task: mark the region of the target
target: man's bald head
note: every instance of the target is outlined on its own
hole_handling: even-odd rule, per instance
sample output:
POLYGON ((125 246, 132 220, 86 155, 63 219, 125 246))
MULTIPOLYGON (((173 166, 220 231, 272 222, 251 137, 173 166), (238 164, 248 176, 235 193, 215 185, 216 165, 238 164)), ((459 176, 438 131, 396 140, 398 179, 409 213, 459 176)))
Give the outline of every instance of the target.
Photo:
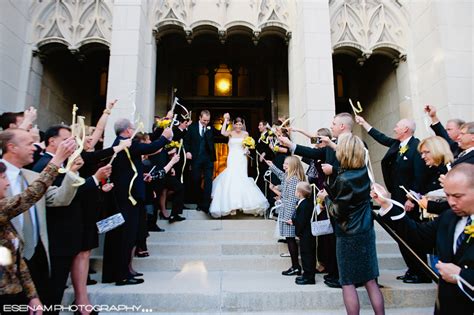
POLYGON ((462 163, 457 165, 447 173, 444 183, 444 188, 447 198, 452 210, 459 216, 464 216, 474 214, 474 164, 462 163))
POLYGON ((1 132, 0 135, 0 140, 3 154, 3 158, 12 164, 20 168, 21 168, 33 162, 33 155, 35 150, 33 137, 28 131, 21 129, 15 129, 11 128, 1 132))
POLYGON ((394 130, 395 138, 400 141, 403 141, 413 135, 416 129, 416 124, 413 120, 404 118, 399 121, 395 126, 394 130))

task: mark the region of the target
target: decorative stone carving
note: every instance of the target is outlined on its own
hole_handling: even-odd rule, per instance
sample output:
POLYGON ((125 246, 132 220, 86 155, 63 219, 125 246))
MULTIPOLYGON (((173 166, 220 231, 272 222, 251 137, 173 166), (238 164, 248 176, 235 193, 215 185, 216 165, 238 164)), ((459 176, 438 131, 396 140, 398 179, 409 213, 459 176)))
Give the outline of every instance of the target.
POLYGON ((258 19, 259 28, 261 29, 268 26, 276 25, 288 30, 288 20, 289 14, 288 5, 287 1, 279 0, 261 0, 259 8, 258 19))
POLYGON ((94 42, 100 43, 110 46, 112 23, 112 16, 111 12, 112 0, 55 0, 51 1, 38 1, 32 5, 32 14, 34 23, 33 40, 38 48, 49 43, 61 43, 65 45, 72 51, 76 51, 83 45, 94 42))
MULTIPOLYGON (((167 24, 168 25, 177 25, 185 28, 188 15, 187 12, 187 8, 186 4, 184 0, 160 0, 154 2, 153 15, 155 24, 157 29, 161 25, 167 24)), ((194 6, 196 5, 195 1, 188 1, 190 6, 194 6)))
POLYGON ((362 55, 367 59, 376 49, 383 50, 394 50, 401 56, 405 55, 405 49, 406 41, 405 37, 406 23, 404 15, 401 6, 398 2, 389 0, 330 0, 331 32, 333 49, 351 47, 361 51, 362 55))

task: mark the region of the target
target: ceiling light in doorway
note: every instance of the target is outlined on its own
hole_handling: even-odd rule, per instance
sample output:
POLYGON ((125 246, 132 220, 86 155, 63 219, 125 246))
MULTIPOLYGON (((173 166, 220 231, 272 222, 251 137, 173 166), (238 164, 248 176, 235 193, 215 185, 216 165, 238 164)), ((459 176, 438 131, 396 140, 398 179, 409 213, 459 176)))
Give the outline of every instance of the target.
POLYGON ((221 78, 217 83, 217 87, 221 95, 222 94, 227 94, 230 90, 230 84, 229 80, 225 78, 221 78))

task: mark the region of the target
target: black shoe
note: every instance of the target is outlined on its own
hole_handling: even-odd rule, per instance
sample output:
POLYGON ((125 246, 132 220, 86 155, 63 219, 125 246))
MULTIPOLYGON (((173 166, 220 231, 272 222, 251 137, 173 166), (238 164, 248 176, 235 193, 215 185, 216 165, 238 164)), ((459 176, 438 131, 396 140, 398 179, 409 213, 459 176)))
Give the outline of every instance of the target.
POLYGON ((325 280, 324 283, 325 284, 329 287, 334 288, 342 288, 342 287, 339 282, 339 280, 334 280, 330 279, 332 280, 325 280))
POLYGON ((339 281, 338 277, 335 276, 331 274, 327 274, 323 276, 323 279, 329 281, 334 281, 338 282, 339 281))
POLYGON ((179 222, 187 219, 178 215, 174 215, 176 216, 170 216, 169 221, 169 223, 179 222))
POLYGON ((410 271, 408 269, 405 274, 400 276, 397 276, 396 279, 399 280, 405 280, 405 279, 410 277, 411 275, 410 271))
POLYGON ((116 286, 133 285, 140 284, 144 282, 144 279, 140 279, 130 278, 128 279, 122 280, 115 283, 116 286))
POLYGON ((315 279, 313 277, 312 279, 296 277, 295 282, 298 285, 312 285, 316 283, 315 279))
POLYGON ((87 284, 85 285, 94 285, 98 283, 97 281, 89 278, 87 280, 87 284))
POLYGON ((301 275, 301 268, 294 268, 292 267, 287 270, 282 272, 282 275, 288 276, 301 275))
POLYGON ((169 220, 170 216, 167 216, 163 215, 160 211, 159 213, 159 217, 160 219, 169 220))
POLYGON ((156 225, 149 227, 148 230, 150 232, 164 232, 165 230, 156 225))
POLYGON ((426 283, 430 283, 432 282, 431 279, 430 279, 426 277, 422 277, 415 274, 416 275, 411 275, 407 278, 404 279, 403 282, 409 284, 417 284, 426 283))
POLYGON ((287 240, 285 239, 280 239, 276 242, 281 243, 287 243, 287 240))
POLYGON ((129 278, 140 277, 144 275, 145 274, 138 272, 134 272, 136 273, 131 274, 133 273, 129 273, 129 278))
POLYGON ((88 274, 96 274, 97 273, 94 269, 90 268, 89 267, 88 274))

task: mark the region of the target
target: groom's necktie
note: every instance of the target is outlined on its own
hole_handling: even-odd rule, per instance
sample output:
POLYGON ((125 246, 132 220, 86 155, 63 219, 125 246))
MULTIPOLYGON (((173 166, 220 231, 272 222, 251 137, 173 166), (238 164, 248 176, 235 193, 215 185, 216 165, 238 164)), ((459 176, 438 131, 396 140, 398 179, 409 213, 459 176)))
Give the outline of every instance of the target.
POLYGON ((204 135, 204 126, 202 126, 202 128, 200 130, 200 136, 203 137, 204 135))

